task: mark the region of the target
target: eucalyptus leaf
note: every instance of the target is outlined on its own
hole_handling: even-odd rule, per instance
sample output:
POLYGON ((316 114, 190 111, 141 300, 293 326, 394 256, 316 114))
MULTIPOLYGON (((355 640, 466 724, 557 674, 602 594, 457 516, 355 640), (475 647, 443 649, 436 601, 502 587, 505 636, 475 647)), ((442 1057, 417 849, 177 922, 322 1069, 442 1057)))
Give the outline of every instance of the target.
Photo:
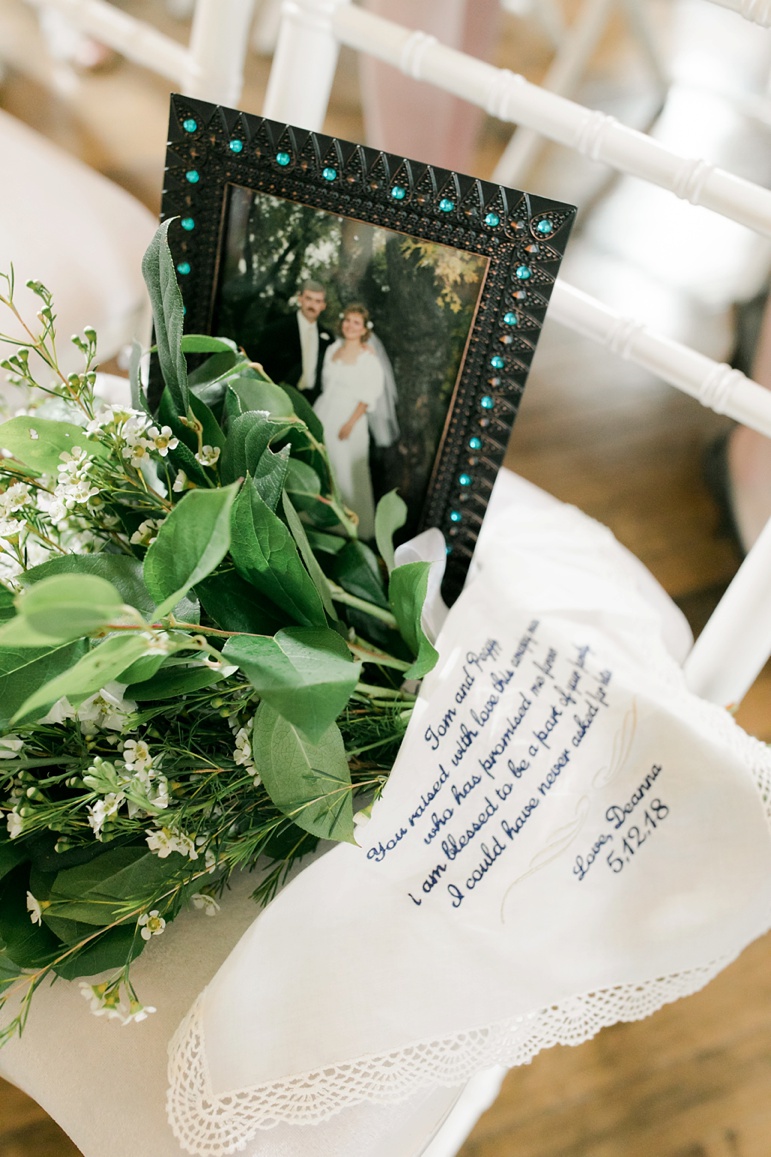
POLYGON ((284 383, 281 387, 287 395, 292 403, 296 415, 308 428, 313 437, 319 442, 324 443, 324 430, 321 422, 312 406, 302 392, 293 386, 284 383))
POLYGON ((222 650, 223 658, 241 668, 262 699, 298 728, 313 742, 318 742, 346 705, 359 679, 362 664, 353 661, 345 642, 332 629, 295 627, 281 630, 272 638, 242 635, 229 639, 222 650))
POLYGON ((88 438, 83 428, 68 422, 52 420, 24 414, 0 424, 0 447, 7 451, 32 474, 48 474, 56 477, 62 453, 71 453, 76 446, 90 457, 103 457, 106 452, 101 444, 88 438))
POLYGON ((230 512, 238 492, 239 483, 211 490, 193 490, 184 495, 164 521, 155 540, 149 547, 144 561, 143 576, 148 589, 158 604, 156 614, 160 617, 168 613, 193 586, 212 572, 224 558, 230 545, 230 512))
POLYGON ((287 494, 283 494, 282 507, 287 525, 319 595, 325 610, 330 619, 335 621, 338 617, 333 604, 329 582, 315 556, 308 540, 304 527, 287 494))
POLYGON ((229 383, 229 390, 238 400, 242 413, 248 410, 265 412, 274 418, 294 418, 295 414, 293 405, 285 390, 271 381, 244 374, 229 383))
POLYGON ((271 510, 275 511, 283 491, 290 459, 289 447, 285 447, 277 454, 268 449, 264 451, 252 475, 252 483, 271 510))
POLYGON ((271 442, 283 436, 290 428, 286 422, 273 420, 263 412, 249 410, 232 417, 228 425, 226 442, 220 462, 220 474, 224 484, 233 481, 255 471, 263 454, 271 442))
POLYGON ((236 567, 243 577, 302 626, 326 626, 326 617, 322 601, 310 576, 303 565, 296 546, 287 527, 271 510, 252 486, 244 486, 233 506, 230 552, 236 567))
POLYGON ((286 615, 261 592, 244 579, 235 570, 219 572, 200 581, 196 586, 195 590, 206 612, 217 626, 224 630, 241 632, 249 634, 265 634, 272 635, 286 623, 286 615))
POLYGON ((100 690, 107 683, 115 679, 148 649, 148 641, 135 632, 118 635, 112 635, 86 653, 73 665, 40 686, 22 704, 10 720, 12 724, 35 713, 42 714, 63 695, 74 705, 100 690))
POLYGON ((220 353, 237 354, 238 348, 235 342, 228 338, 197 334, 189 334, 182 337, 180 345, 183 353, 188 354, 209 353, 213 354, 220 353))
POLYGON ((357 540, 346 543, 336 556, 331 568, 332 577, 345 590, 352 594, 375 604, 385 609, 389 606, 388 599, 381 575, 377 557, 367 545, 357 540))
POLYGON ((184 321, 184 304, 177 280, 173 257, 169 248, 167 237, 171 222, 171 218, 159 226, 143 258, 142 270, 150 298, 154 321, 154 328, 161 374, 180 414, 186 414, 188 407, 187 367, 181 346, 184 321))
POLYGON ((377 504, 375 515, 375 537, 378 550, 390 573, 394 568, 394 551, 393 538, 395 533, 405 525, 407 517, 407 506, 396 490, 392 490, 382 497, 377 504))
POLYGON ((225 444, 225 436, 210 407, 198 396, 191 392, 189 396, 189 410, 202 426, 201 436, 203 444, 208 445, 222 449, 225 444))
POLYGON ((60 946, 58 940, 49 929, 32 923, 26 904, 29 876, 28 864, 23 864, 6 875, 0 883, 0 939, 3 943, 3 954, 19 967, 26 968, 40 967, 50 962, 60 946))
MULTIPOLYGON (((16 613, 14 593, 6 588, 0 586, 0 624, 5 622, 14 617, 16 613)), ((23 574, 22 579, 27 576, 23 574)))
POLYGON ((302 829, 320 838, 354 843, 351 781, 342 736, 336 724, 331 725, 316 744, 309 742, 300 730, 279 714, 266 702, 262 702, 256 713, 253 727, 252 750, 258 754, 258 770, 267 791, 276 807, 302 829))
MULTIPOLYGON (((108 970, 119 969, 140 955, 145 946, 145 941, 137 935, 135 926, 121 925, 106 931, 82 949, 56 966, 55 974, 67 980, 73 980, 85 976, 94 976, 108 970)), ((48 922, 54 927, 54 920, 48 922)))
POLYGON ((144 845, 123 847, 108 851, 85 864, 59 872, 49 895, 52 913, 60 917, 101 927, 126 918, 136 924, 137 914, 132 908, 143 906, 165 891, 189 877, 196 870, 187 858, 175 852, 164 858, 158 857, 144 845))
POLYGON ((84 639, 72 643, 51 645, 36 650, 28 649, 15 650, 4 646, 0 648, 0 728, 7 729, 10 725, 11 720, 22 705, 36 690, 67 671, 80 660, 86 652, 87 644, 84 639))
POLYGON ((0 834, 0 880, 27 858, 24 846, 18 842, 14 842, 0 834))
POLYGON ((332 556, 339 554, 347 544, 347 540, 340 535, 327 533, 311 526, 306 526, 306 534, 314 552, 332 556))
MULTIPOLYGON (((108 581, 117 589, 124 603, 134 607, 144 616, 149 619, 154 615, 156 604, 143 581, 141 561, 132 555, 102 553, 87 555, 69 554, 55 557, 25 573, 20 579, 24 586, 29 585, 55 574, 96 575, 108 581)), ((176 618, 184 622, 195 623, 199 621, 200 609, 195 598, 183 597, 173 610, 176 618)))
POLYGON ((403 637, 416 660, 405 673, 406 679, 420 679, 433 668, 438 658, 437 652, 425 634, 421 625, 422 611, 426 596, 430 568, 432 564, 428 562, 413 562, 394 568, 391 573, 389 584, 389 601, 403 637))
MULTIPOLYGON (((125 694, 127 698, 140 702, 173 699, 214 685, 222 680, 224 676, 221 671, 217 671, 204 664, 177 666, 162 669, 148 678, 140 682, 130 682, 125 694)), ((124 676, 128 677, 129 671, 124 676)))
POLYGON ((62 574, 52 576, 30 585, 18 595, 16 602, 18 612, 35 631, 61 641, 69 641, 97 631, 124 614, 124 604, 119 592, 111 583, 96 575, 80 574, 62 574))

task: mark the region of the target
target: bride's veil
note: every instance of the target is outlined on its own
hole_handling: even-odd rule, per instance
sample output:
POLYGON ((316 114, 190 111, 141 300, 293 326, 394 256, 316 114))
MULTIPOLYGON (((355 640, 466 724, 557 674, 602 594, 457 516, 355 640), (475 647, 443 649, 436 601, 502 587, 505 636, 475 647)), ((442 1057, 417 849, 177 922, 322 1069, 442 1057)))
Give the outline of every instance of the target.
POLYGON ((399 438, 400 432, 396 408, 398 395, 392 366, 382 342, 375 333, 370 332, 369 343, 384 371, 384 390, 375 405, 368 410, 367 415, 370 433, 376 445, 383 448, 393 445, 399 438))

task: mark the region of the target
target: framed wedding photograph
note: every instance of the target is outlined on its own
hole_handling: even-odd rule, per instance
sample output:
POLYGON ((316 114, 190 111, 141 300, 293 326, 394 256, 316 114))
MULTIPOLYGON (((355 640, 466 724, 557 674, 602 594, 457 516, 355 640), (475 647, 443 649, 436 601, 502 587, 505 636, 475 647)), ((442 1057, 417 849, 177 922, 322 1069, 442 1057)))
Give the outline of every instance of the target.
POLYGON ((382 495, 396 488, 408 507, 403 540, 432 525, 442 530, 449 548, 444 593, 452 600, 462 586, 498 469, 501 465, 575 212, 573 207, 317 133, 185 97, 172 96, 162 218, 178 218, 168 233, 186 309, 185 331, 230 337, 277 382, 297 387, 319 416, 343 498, 358 517, 361 538, 372 538, 374 506, 382 495))

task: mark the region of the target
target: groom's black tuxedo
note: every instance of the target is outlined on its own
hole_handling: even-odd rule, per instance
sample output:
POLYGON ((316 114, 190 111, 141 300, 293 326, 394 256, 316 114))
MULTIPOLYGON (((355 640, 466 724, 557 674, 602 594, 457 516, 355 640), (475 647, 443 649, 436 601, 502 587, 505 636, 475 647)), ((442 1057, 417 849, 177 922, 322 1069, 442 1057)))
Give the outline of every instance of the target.
MULTIPOLYGON (((246 349, 249 356, 260 362, 272 379, 278 383, 284 382, 296 387, 302 374, 302 350, 297 313, 293 312, 267 325, 256 346, 246 349)), ((319 342, 313 389, 303 390, 303 396, 312 404, 321 392, 321 368, 326 351, 333 341, 333 335, 322 325, 317 323, 319 342)))

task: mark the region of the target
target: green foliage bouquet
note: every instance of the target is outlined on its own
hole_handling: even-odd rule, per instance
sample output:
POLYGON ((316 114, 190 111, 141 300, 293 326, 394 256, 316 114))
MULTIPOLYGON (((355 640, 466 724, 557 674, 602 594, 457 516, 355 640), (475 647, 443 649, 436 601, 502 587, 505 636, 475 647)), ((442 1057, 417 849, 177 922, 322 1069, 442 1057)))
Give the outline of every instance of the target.
POLYGON ((41 283, 26 283, 41 302, 38 328, 27 328, 16 302, 12 272, 0 297, 25 333, 3 365, 14 383, 33 388, 42 401, 0 425, 0 824, 0 1005, 15 999, 0 1040, 22 1029, 35 988, 48 976, 109 978, 81 986, 94 1012, 130 1021, 148 1015, 130 982, 130 962, 189 903, 212 913, 232 871, 262 865, 256 899, 269 900, 294 862, 322 840, 353 840, 354 812, 371 806, 388 776, 411 713, 416 683, 437 658, 420 625, 429 563, 394 566, 393 534, 404 521, 404 505, 394 493, 380 502, 375 523, 379 555, 357 538, 355 517, 344 507, 331 472, 319 420, 298 391, 276 385, 230 341, 183 334, 183 306, 166 237, 166 223, 145 256, 144 271, 153 307, 162 395, 154 413, 140 380, 140 350, 132 355, 130 406, 104 405, 95 396, 96 335, 91 329, 72 339, 85 358, 84 372, 67 376, 59 372, 51 295, 41 283))

